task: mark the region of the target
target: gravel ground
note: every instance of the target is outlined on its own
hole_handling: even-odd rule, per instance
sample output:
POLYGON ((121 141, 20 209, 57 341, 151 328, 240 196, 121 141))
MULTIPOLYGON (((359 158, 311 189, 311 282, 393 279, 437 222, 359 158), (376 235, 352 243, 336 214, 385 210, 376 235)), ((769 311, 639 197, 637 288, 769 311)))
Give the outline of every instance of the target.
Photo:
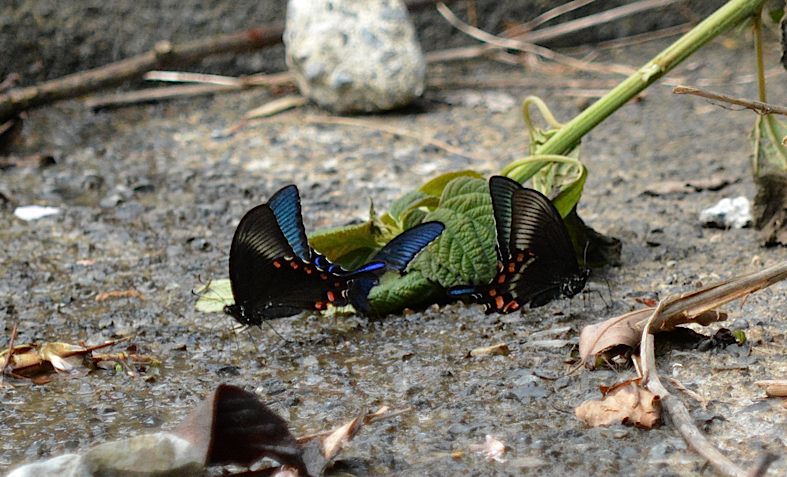
MULTIPOLYGON (((241 215, 287 182, 301 188, 307 230, 364 219, 371 196, 380 211, 408 189, 443 171, 473 168, 489 176, 525 152, 527 143, 517 104, 529 93, 544 97, 560 119, 568 119, 587 103, 565 80, 598 80, 586 74, 529 72, 481 61, 433 68, 429 77, 493 84, 493 80, 520 78, 529 86, 463 88, 457 85, 430 89, 417 107, 393 114, 363 117, 369 123, 429 133, 482 159, 474 160, 380 130, 306 122, 326 114, 311 106, 252 123, 229 135, 242 113, 270 99, 267 93, 257 90, 93 113, 76 100, 32 112, 14 155, 52 154, 57 164, 48 168, 18 167, 0 171, 0 230, 3 279, 0 283, 0 346, 7 346, 12 323, 19 323, 19 341, 97 342, 131 332, 141 352, 161 359, 160 369, 134 378, 107 369, 62 377, 42 386, 10 379, 0 392, 4 405, 0 410, 0 468, 175 424, 220 381, 253 390, 291 423, 296 435, 342 423, 367 406, 412 407, 412 412, 366 428, 342 455, 344 471, 357 475, 503 475, 528 473, 578 475, 709 475, 704 465, 669 425, 648 432, 622 426, 589 430, 573 417, 573 407, 598 395, 598 386, 627 378, 630 372, 597 371, 566 375, 581 327, 637 307, 637 297, 664 296, 787 260, 787 248, 761 249, 755 231, 703 229, 697 213, 724 197, 753 196, 747 137, 753 114, 724 109, 701 100, 671 95, 668 85, 655 85, 640 100, 627 105, 586 137, 581 154, 591 171, 579 212, 590 225, 623 241, 622 266, 596 272, 589 287, 613 298, 606 306, 596 292, 520 314, 485 316, 479 306, 450 305, 370 322, 362 318, 306 315, 273 322, 276 333, 266 327, 236 334, 227 318, 195 312, 192 290, 209 278, 224 278, 231 234, 241 215), (653 197, 643 193, 654 182, 702 178, 721 173, 732 182, 721 190, 653 197), (469 450, 493 434, 511 447, 505 463, 490 462, 469 450), (62 213, 30 223, 13 217, 14 205, 58 206, 62 213), (509 356, 466 358, 471 348, 507 342, 509 356), (134 288, 145 296, 96 302, 97 293, 134 288)), ((707 409, 681 394, 701 427, 727 455, 751 465, 764 450, 784 454, 787 419, 783 401, 765 399, 753 381, 786 376, 787 286, 780 284, 729 307, 728 327, 745 329, 748 345, 700 353, 691 342, 672 343, 657 354, 660 371, 707 399, 707 409)), ((754 68, 748 41, 741 32, 710 44, 670 76, 686 84, 701 85, 736 96, 755 97, 755 85, 745 79, 754 68)), ((662 41, 601 53, 598 60, 638 65, 669 44, 662 41)), ((783 104, 787 87, 782 70, 770 80, 770 99, 783 104)), ((787 460, 780 459, 768 475, 787 474, 787 460)), ((775 41, 766 61, 776 65, 775 41)))

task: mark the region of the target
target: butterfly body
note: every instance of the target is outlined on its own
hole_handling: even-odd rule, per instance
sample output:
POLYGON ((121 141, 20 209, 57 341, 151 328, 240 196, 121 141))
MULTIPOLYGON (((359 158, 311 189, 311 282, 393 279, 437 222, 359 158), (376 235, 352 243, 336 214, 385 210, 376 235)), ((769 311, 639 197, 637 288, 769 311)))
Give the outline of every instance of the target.
POLYGON ((352 303, 360 313, 369 308, 366 302, 369 290, 378 283, 379 277, 388 270, 402 271, 415 255, 442 232, 443 226, 438 223, 424 223, 405 232, 385 246, 372 261, 355 270, 346 270, 315 251, 308 244, 302 220, 299 194, 296 186, 290 185, 281 189, 267 202, 248 211, 241 220, 234 234, 230 251, 229 270, 234 302, 223 310, 244 325, 259 325, 266 320, 290 316, 305 310, 323 311, 329 306, 345 306, 352 303))
POLYGON ((495 176, 490 179, 490 185, 497 235, 498 273, 488 285, 455 287, 448 291, 450 296, 458 297, 469 296, 485 306, 488 314, 494 311, 502 313, 513 312, 528 304, 532 308, 542 306, 561 296, 571 298, 583 289, 589 275, 588 269, 580 269, 567 231, 558 212, 550 200, 535 190, 522 187, 519 183, 501 176, 495 176))

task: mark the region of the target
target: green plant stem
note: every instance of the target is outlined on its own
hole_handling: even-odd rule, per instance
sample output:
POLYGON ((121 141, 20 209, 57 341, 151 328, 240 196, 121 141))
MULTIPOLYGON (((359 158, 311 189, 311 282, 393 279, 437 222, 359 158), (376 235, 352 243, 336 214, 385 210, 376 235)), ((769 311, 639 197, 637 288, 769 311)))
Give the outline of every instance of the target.
POLYGON ((731 0, 726 4, 642 67, 634 74, 625 80, 598 101, 570 121, 553 136, 537 149, 537 154, 564 154, 572 149, 582 137, 628 101, 664 75, 701 47, 717 36, 757 13, 766 0, 731 0))

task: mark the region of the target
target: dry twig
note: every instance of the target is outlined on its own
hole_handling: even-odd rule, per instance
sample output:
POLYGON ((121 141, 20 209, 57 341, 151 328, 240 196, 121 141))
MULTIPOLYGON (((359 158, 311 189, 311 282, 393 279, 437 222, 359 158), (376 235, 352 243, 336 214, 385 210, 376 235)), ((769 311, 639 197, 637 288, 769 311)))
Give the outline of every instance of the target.
POLYGON ((713 100, 731 104, 753 110, 761 115, 776 114, 787 116, 787 107, 780 106, 754 100, 750 100, 728 96, 723 94, 709 91, 694 87, 678 85, 673 88, 672 92, 675 94, 686 94, 693 95, 713 100))
MULTIPOLYGON (((533 54, 574 68, 579 70, 606 73, 612 72, 625 75, 630 75, 634 73, 635 69, 628 66, 612 64, 603 65, 595 64, 576 59, 567 55, 563 55, 547 48, 517 39, 504 38, 496 36, 467 24, 457 17, 444 3, 437 3, 437 11, 453 26, 462 32, 480 41, 499 48, 515 50, 533 54)), ((476 57, 487 52, 482 48, 476 48, 475 52, 470 50, 476 57)), ((461 52, 461 50, 454 49, 453 52, 461 52)), ((448 58, 444 52, 443 60, 448 58)), ((432 55, 432 61, 436 58, 432 55)))
POLYGON ((218 36, 177 45, 164 41, 157 43, 152 51, 101 67, 77 73, 29 87, 11 90, 0 96, 0 121, 15 116, 20 112, 58 100, 75 97, 106 87, 120 84, 128 80, 141 77, 147 71, 172 65, 180 65, 194 62, 214 54, 246 51, 266 47, 280 42, 283 29, 282 25, 270 25, 263 27, 255 28, 232 34, 218 36))

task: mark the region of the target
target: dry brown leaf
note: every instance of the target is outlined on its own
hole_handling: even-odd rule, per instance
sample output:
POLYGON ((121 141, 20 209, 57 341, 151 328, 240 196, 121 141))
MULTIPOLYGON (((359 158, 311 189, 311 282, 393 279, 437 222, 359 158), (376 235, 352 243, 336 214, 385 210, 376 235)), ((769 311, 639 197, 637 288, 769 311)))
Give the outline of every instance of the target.
POLYGON ((610 388, 602 388, 603 399, 586 401, 575 409, 575 416, 591 427, 607 426, 620 423, 646 429, 650 429, 660 424, 661 408, 660 398, 646 389, 642 388, 639 379, 635 379, 618 384, 610 388))
POLYGON ((129 289, 127 290, 118 290, 99 293, 95 298, 95 301, 100 302, 110 299, 121 298, 137 298, 144 301, 144 297, 142 293, 134 289, 129 289))
POLYGON ((488 460, 493 460, 499 462, 505 462, 504 456, 508 450, 507 446, 503 442, 491 435, 486 435, 484 444, 475 444, 470 446, 470 449, 475 452, 482 454, 488 460))
POLYGON ((470 351, 466 356, 467 357, 494 356, 507 356, 510 352, 510 350, 506 343, 499 343, 494 345, 483 347, 476 348, 470 351))
POLYGON ((130 337, 125 337, 116 340, 112 340, 95 346, 85 346, 59 342, 49 342, 38 345, 34 344, 26 344, 15 346, 7 367, 5 363, 9 350, 0 351, 0 368, 5 367, 11 373, 19 377, 35 378, 35 383, 49 382, 39 375, 48 374, 55 370, 65 372, 70 371, 82 363, 83 357, 91 355, 93 351, 111 346, 130 339, 130 337))
MULTIPOLYGON (((655 308, 645 308, 627 313, 583 328, 580 335, 579 346, 580 357, 588 369, 594 369, 599 361, 610 362, 616 357, 629 352, 639 346, 644 325, 655 308)), ((683 324, 694 323, 706 326, 714 322, 726 320, 727 314, 711 310, 692 317, 681 314, 674 315, 662 325, 660 331, 671 331, 677 326, 683 324)))
POLYGON ((755 384, 763 389, 769 397, 787 397, 787 380, 781 379, 783 380, 766 380, 756 381, 755 384))

